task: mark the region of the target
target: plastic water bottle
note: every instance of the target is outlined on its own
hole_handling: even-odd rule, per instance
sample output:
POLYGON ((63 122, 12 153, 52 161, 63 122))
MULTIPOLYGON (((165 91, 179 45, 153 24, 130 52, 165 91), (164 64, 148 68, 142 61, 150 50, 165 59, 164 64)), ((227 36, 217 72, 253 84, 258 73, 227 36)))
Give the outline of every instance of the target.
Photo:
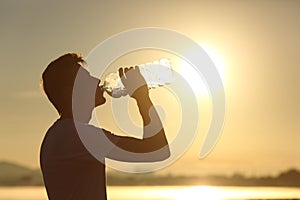
MULTIPOLYGON (((138 65, 140 71, 146 82, 149 89, 154 88, 168 84, 170 84, 173 80, 173 71, 172 67, 171 62, 169 59, 163 58, 164 59, 157 60, 143 64, 138 65)), ((127 94, 126 89, 122 83, 122 82, 119 76, 118 72, 108 74, 105 78, 104 83, 101 87, 101 89, 111 93, 113 97, 114 96, 119 96, 123 95, 123 96, 127 94)))

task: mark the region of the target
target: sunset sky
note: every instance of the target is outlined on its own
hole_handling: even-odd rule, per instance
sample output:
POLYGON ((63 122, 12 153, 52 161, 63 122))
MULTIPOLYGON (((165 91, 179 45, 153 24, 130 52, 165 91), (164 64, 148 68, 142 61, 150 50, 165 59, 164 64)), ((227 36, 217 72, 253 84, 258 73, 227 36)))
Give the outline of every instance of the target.
MULTIPOLYGON (((255 1, 248 0, 240 1, 213 1, 141 0, 61 1, 31 0, 22 1, 14 0, 1 0, 0 5, 0 54, 1 58, 0 89, 1 93, 0 110, 0 160, 7 160, 37 168, 39 164, 39 150, 41 142, 47 129, 57 118, 56 112, 39 88, 41 74, 49 62, 67 52, 80 52, 85 56, 98 44, 110 36, 132 28, 157 27, 174 30, 185 35, 214 52, 222 69, 221 75, 224 82, 226 101, 226 118, 222 135, 213 151, 203 160, 198 159, 199 149, 204 137, 200 136, 180 160, 160 172, 163 173, 192 173, 205 174, 209 173, 228 174, 239 172, 251 175, 274 174, 293 167, 300 168, 300 65, 299 57, 300 47, 300 1, 293 0, 255 1)), ((203 120, 208 121, 209 113, 205 103, 207 97, 204 97, 203 120)), ((204 127, 200 127, 201 133, 206 131, 205 122, 204 127)))

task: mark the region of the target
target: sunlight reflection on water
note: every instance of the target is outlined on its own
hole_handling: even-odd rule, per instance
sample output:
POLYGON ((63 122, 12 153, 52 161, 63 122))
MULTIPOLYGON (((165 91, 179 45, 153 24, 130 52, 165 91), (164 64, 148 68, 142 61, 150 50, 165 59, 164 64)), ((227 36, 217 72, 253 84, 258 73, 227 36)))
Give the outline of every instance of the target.
MULTIPOLYGON (((108 186, 108 200, 183 200, 197 200, 201 199, 216 200, 227 200, 264 199, 300 199, 300 188, 278 187, 222 187, 200 186, 130 186, 108 186)), ((46 192, 43 187, 0 187, 0 200, 47 200, 46 192)))
POLYGON ((300 188, 276 187, 223 187, 201 186, 158 186, 152 187, 143 186, 139 187, 110 187, 108 190, 108 194, 111 200, 136 200, 140 199, 151 200, 197 200, 201 199, 218 200, 225 200, 234 199, 238 200, 251 199, 300 199, 300 188))

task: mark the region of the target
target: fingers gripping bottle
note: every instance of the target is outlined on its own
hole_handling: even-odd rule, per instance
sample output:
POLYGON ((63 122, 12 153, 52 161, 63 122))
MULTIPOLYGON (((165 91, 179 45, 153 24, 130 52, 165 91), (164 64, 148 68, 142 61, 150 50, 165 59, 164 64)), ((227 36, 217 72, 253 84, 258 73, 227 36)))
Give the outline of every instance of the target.
MULTIPOLYGON (((173 71, 171 63, 172 62, 168 59, 164 58, 162 59, 147 63, 138 65, 140 71, 146 82, 149 89, 170 84, 173 80, 173 71)), ((101 87, 101 89, 106 91, 112 94, 112 96, 123 96, 127 94, 126 89, 122 83, 122 82, 119 76, 118 72, 114 72, 109 74, 105 77, 104 83, 101 87)))

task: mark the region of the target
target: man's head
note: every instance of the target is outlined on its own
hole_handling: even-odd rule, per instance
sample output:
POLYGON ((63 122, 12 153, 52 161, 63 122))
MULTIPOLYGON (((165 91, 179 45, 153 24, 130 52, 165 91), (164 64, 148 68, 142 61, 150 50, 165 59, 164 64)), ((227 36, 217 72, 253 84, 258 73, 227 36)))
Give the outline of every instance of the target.
MULTIPOLYGON (((100 80, 95 78, 91 76, 87 70, 82 67, 85 63, 83 57, 77 54, 73 53, 68 53, 58 58, 50 63, 44 71, 42 75, 42 81, 44 90, 48 98, 57 110, 60 115, 66 113, 70 113, 72 110, 73 91, 75 80, 78 87, 76 85, 76 93, 79 94, 81 101, 90 97, 96 95, 95 103, 91 109, 95 106, 103 104, 105 101, 103 94, 98 86, 100 80)), ((85 104, 81 104, 83 108, 85 104)))

